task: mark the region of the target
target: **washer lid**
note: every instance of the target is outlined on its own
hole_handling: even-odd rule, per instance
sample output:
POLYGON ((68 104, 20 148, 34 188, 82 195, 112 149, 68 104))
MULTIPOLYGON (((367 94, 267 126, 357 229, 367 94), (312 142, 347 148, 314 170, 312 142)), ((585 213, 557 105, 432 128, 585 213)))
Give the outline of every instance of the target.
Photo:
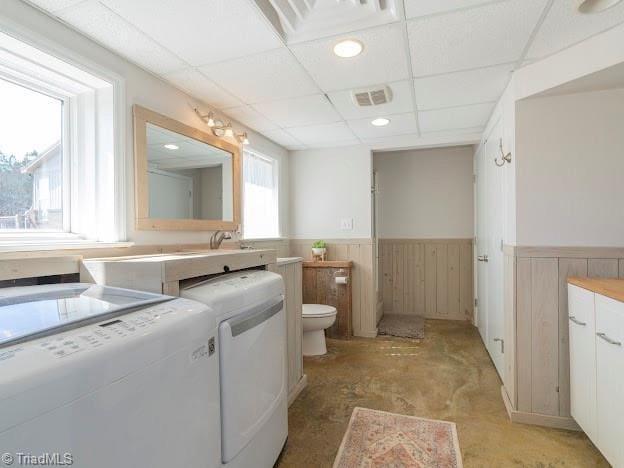
POLYGON ((302 311, 302 315, 305 317, 323 317, 335 315, 337 312, 335 307, 327 305, 317 304, 303 304, 302 311))
POLYGON ((0 348, 85 325, 97 320, 104 320, 125 313, 129 310, 169 300, 172 297, 156 294, 84 283, 73 283, 42 286, 23 287, 0 290, 0 348))

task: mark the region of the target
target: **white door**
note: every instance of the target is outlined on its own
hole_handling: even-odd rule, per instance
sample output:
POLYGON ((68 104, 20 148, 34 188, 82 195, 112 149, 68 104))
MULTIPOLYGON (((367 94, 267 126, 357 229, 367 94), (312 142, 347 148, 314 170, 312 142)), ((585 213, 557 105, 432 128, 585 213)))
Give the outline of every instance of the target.
POLYGON ((149 183, 149 214, 151 218, 174 219, 189 219, 193 218, 193 181, 191 177, 181 175, 159 170, 151 169, 148 171, 149 183))
POLYGON ((486 156, 485 160, 487 175, 487 241, 488 245, 487 250, 488 259, 487 266, 488 285, 487 290, 488 299, 487 314, 487 348, 499 374, 503 379, 504 375, 504 286, 503 282, 504 268, 504 263, 502 247, 503 237, 503 175, 505 168, 496 166, 494 160, 500 154, 501 123, 499 122, 493 129, 485 145, 486 156))
POLYGON ((488 285, 487 265, 488 253, 488 231, 487 227, 488 223, 487 212, 487 179, 488 175, 487 171, 486 152, 483 145, 476 156, 476 201, 477 211, 476 234, 476 248, 475 248, 477 259, 476 265, 477 285, 476 298, 477 296, 477 325, 483 341, 487 346, 488 339, 487 337, 488 285))
POLYGON ((607 460, 615 467, 624 467, 624 303, 613 300, 597 294, 595 298, 596 338, 596 368, 597 382, 596 386, 597 400, 597 445, 607 460))
POLYGON ((568 284, 569 345, 570 361, 570 403, 572 416, 579 425, 592 441, 596 442, 596 347, 594 301, 594 293, 590 291, 568 284))

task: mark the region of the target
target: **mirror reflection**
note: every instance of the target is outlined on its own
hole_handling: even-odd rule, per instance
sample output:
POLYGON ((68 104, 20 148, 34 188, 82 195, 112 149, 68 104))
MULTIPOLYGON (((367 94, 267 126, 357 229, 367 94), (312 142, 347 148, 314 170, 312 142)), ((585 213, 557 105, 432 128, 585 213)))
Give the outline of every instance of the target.
POLYGON ((195 219, 233 221, 232 154, 219 148, 147 122, 146 128, 149 192, 149 218, 170 219, 195 219))

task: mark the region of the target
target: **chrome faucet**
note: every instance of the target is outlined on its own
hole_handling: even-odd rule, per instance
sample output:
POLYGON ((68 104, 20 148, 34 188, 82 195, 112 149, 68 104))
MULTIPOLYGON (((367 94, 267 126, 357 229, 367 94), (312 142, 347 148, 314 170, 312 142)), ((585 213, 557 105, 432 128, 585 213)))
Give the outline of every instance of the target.
POLYGON ((213 249, 219 249, 224 239, 232 239, 232 236, 230 232, 226 231, 215 231, 212 235, 210 239, 210 248, 213 249))

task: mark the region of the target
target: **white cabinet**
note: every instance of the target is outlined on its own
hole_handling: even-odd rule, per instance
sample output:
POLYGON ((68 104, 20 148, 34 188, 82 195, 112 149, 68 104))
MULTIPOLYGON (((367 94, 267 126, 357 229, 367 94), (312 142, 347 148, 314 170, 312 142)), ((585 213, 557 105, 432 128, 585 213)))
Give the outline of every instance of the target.
POLYGON ((571 413, 576 421, 612 465, 617 468, 624 468, 624 303, 569 284, 568 289, 569 321, 571 413))
POLYGON ((624 341, 624 303, 616 301, 600 295, 596 295, 596 352, 597 374, 597 439, 596 444, 610 463, 616 467, 624 467, 624 341))
POLYGON ((572 416, 594 443, 596 439, 596 363, 594 301, 595 293, 569 284, 568 288, 569 302, 569 328, 570 360, 571 410, 572 416))

